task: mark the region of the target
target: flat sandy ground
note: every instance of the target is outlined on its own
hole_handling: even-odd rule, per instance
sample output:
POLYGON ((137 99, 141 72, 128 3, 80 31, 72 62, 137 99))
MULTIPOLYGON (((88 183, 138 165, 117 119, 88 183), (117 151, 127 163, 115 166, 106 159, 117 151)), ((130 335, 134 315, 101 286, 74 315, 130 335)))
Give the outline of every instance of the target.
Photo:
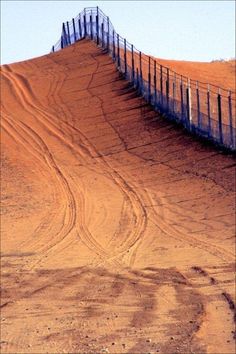
POLYGON ((122 353, 234 353, 234 290, 235 222, 234 218, 235 164, 233 158, 193 138, 159 116, 139 97, 117 71, 110 57, 97 48, 93 42, 84 40, 59 52, 35 59, 2 67, 2 176, 1 271, 2 283, 1 306, 1 353, 92 353, 99 352, 122 353))

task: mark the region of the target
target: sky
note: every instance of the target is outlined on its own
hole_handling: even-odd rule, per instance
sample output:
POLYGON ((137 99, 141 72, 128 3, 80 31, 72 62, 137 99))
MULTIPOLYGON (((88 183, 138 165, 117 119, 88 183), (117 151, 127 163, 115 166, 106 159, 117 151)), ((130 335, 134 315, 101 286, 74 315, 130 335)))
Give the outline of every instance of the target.
POLYGON ((235 58, 235 0, 213 0, 209 1, 203 0, 173 1, 169 0, 159 1, 65 1, 50 1, 46 0, 34 1, 21 1, 1 0, 1 63, 5 64, 24 60, 47 54, 60 37, 62 22, 68 21, 77 16, 84 7, 99 6, 110 19, 117 33, 124 37, 139 50, 145 53, 160 58, 197 61, 206 61, 235 58))

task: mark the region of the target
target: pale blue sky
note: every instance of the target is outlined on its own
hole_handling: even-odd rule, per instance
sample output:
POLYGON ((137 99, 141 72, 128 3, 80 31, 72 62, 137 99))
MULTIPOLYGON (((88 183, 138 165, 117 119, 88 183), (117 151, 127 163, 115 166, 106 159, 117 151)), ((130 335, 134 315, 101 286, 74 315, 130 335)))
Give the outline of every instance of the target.
POLYGON ((63 21, 67 21, 76 16, 84 7, 99 6, 110 18, 117 32, 124 37, 137 48, 148 54, 161 58, 200 61, 210 61, 215 59, 235 57, 235 4, 233 0, 191 1, 60 1, 8 1, 1 0, 1 60, 2 64, 19 61, 46 54, 50 51, 51 46, 58 40, 61 33, 61 25, 63 21))

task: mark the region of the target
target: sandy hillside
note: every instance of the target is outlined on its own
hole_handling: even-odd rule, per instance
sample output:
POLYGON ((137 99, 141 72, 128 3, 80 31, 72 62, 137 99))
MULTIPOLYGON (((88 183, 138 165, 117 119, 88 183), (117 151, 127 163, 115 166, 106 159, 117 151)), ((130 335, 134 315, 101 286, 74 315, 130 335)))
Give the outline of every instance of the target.
POLYGON ((203 62, 181 61, 174 60, 162 59, 158 58, 157 60, 160 64, 165 66, 171 69, 181 75, 189 77, 194 80, 204 83, 208 83, 222 88, 226 90, 230 90, 235 92, 236 84, 235 80, 236 70, 236 66, 235 68, 236 61, 234 60, 203 62))
POLYGON ((84 40, 59 52, 28 61, 2 67, 2 174, 1 273, 2 281, 1 308, 1 353, 95 353, 99 352, 122 353, 234 353, 234 231, 234 171, 235 162, 232 158, 194 139, 163 119, 146 104, 120 76, 110 58, 92 42, 84 40))

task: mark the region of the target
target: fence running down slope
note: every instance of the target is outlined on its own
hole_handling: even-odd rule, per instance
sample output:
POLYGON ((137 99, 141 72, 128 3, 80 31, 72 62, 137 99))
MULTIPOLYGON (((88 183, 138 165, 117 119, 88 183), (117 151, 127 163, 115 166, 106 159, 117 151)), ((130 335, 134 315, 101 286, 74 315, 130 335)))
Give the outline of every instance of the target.
POLYGON ((130 81, 143 97, 158 111, 166 115, 166 118, 179 122, 188 130, 212 141, 231 150, 236 151, 235 97, 235 93, 208 83, 196 81, 179 74, 160 64, 153 58, 144 54, 123 38, 116 32, 109 18, 97 7, 87 7, 78 16, 69 22, 63 23, 61 37, 57 43, 52 47, 52 52, 60 50, 84 38, 89 38, 93 40, 111 55, 118 68, 124 75, 126 79, 130 81))

